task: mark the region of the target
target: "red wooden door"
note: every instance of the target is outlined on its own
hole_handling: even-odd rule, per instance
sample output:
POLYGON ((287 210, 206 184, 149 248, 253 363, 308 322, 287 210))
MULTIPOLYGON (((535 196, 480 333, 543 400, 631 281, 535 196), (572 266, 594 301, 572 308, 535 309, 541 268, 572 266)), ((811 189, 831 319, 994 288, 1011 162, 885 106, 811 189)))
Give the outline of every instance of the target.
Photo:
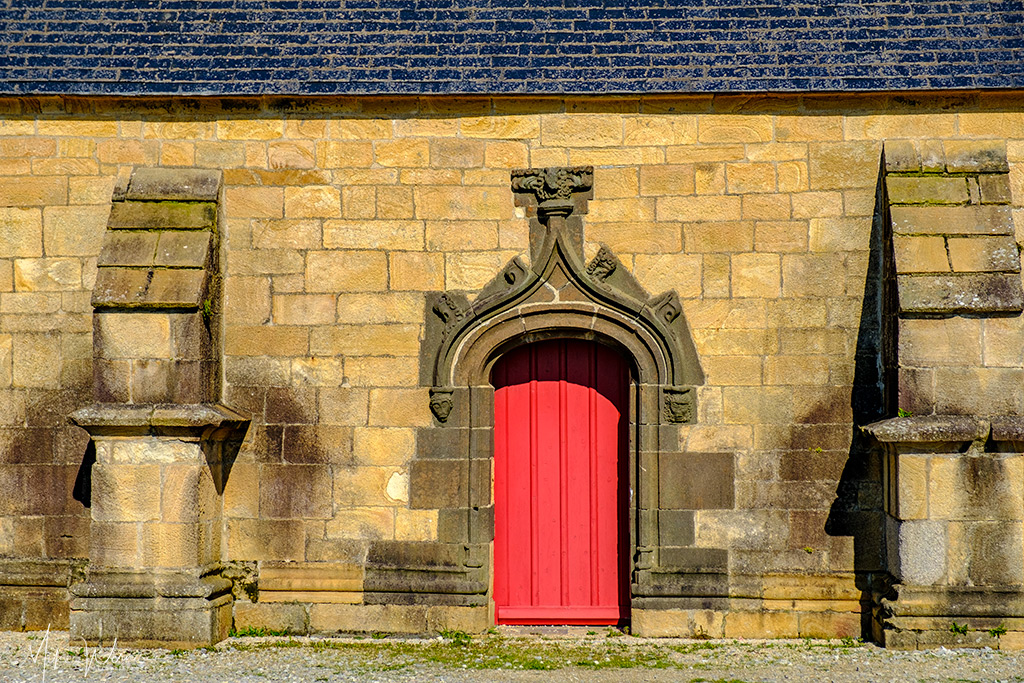
POLYGON ((514 350, 499 360, 491 374, 495 390, 495 563, 494 592, 498 624, 616 624, 629 616, 628 483, 626 450, 628 441, 629 369, 623 357, 607 347, 585 341, 555 340, 535 343, 514 350))

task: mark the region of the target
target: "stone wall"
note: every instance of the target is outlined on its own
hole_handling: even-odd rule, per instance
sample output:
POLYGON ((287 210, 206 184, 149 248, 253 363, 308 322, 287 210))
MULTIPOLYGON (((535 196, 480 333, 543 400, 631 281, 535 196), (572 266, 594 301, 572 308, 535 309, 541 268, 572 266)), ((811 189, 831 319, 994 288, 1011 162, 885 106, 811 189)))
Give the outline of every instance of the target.
MULTIPOLYGON (((404 561, 439 537, 439 512, 410 505, 410 464, 434 420, 421 370, 430 294, 448 290, 473 296, 516 255, 529 261, 529 223, 512 199, 510 168, 593 165, 593 191, 583 223, 587 259, 604 243, 647 292, 677 291, 706 380, 697 392, 695 424, 675 427, 678 442, 661 446, 680 479, 662 481, 676 525, 670 538, 710 572, 727 576, 723 595, 638 611, 634 626, 648 633, 706 632, 711 635, 861 635, 870 616, 869 602, 887 580, 881 459, 854 426, 896 414, 895 383, 884 380, 896 363, 881 337, 887 327, 883 145, 982 141, 1005 150, 1011 199, 1024 192, 1024 98, 968 94, 945 98, 789 97, 207 100, 6 99, 0 103, 0 536, 0 626, 36 629, 66 623, 59 592, 88 554, 91 452, 87 434, 66 422, 66 415, 92 401, 92 294, 114 187, 137 167, 167 166, 221 170, 223 401, 254 420, 223 489, 221 557, 237 578, 235 624, 322 631, 351 629, 419 631, 450 623, 473 629, 487 624, 486 611, 458 605, 365 605, 367 569, 404 561), (46 605, 11 578, 27 559, 49 591, 46 605)), ((965 390, 1021 372, 1021 317, 1011 312, 956 335, 957 313, 919 349, 963 368, 965 390)), ((1024 413, 1024 384, 998 386, 1001 414, 1024 413)), ((466 561, 434 555, 419 562, 432 570, 466 561)), ((1019 265, 998 272, 1019 279, 1019 265)))

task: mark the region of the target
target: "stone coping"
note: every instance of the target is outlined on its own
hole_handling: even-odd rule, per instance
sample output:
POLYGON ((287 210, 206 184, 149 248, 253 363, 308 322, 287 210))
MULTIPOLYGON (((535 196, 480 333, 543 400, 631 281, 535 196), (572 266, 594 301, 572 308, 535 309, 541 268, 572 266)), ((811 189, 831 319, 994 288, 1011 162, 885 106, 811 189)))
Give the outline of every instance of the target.
POLYGON ((891 595, 882 601, 893 616, 937 616, 954 615, 962 617, 991 617, 1014 618, 1024 617, 1024 591, 1018 585, 1002 586, 923 586, 904 584, 893 584, 891 595))
POLYGON ((155 574, 150 571, 130 572, 110 572, 109 571, 90 572, 88 581, 72 584, 71 593, 77 597, 151 598, 156 597, 189 598, 210 598, 230 591, 232 583, 228 578, 211 575, 201 577, 170 573, 166 575, 155 574))
POLYGON ((989 437, 996 441, 1024 441, 1024 416, 996 416, 985 419, 967 416, 947 415, 931 415, 929 416, 898 417, 876 422, 863 427, 864 431, 882 443, 925 443, 965 441, 973 441, 989 437))
POLYGON ((97 403, 77 410, 69 416, 71 422, 85 429, 92 435, 180 434, 219 428, 242 432, 249 424, 249 418, 243 414, 220 404, 162 404, 128 405, 108 403, 97 403))

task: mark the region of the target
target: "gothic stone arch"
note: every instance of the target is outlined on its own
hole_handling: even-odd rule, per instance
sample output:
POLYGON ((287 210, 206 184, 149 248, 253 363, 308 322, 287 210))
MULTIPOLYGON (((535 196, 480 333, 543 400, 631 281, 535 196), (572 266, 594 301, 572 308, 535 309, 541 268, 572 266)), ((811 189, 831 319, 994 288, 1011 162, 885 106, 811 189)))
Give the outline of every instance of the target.
POLYGON ((631 488, 635 492, 631 509, 634 607, 644 608, 643 600, 680 593, 665 587, 665 574, 678 570, 676 559, 660 553, 667 534, 659 531, 660 455, 679 448, 678 425, 696 420, 695 387, 705 381, 679 299, 673 290, 651 297, 604 245, 589 263, 584 263, 582 219, 593 183, 592 167, 513 171, 511 179, 517 205, 526 208, 531 230, 530 265, 518 257, 511 260, 472 302, 460 293, 442 292, 427 301, 427 331, 422 360, 422 382, 429 387, 434 426, 419 429, 416 457, 410 467, 410 503, 413 508, 439 510, 439 539, 434 550, 392 547, 395 552, 417 554, 419 569, 406 563, 400 580, 397 557, 375 559, 373 554, 390 555, 383 543, 374 544, 368 564, 368 588, 392 599, 408 590, 410 572, 420 577, 417 600, 457 605, 486 605, 486 588, 489 584, 488 550, 494 531, 491 480, 493 441, 493 388, 489 382, 490 368, 502 354, 519 345, 547 338, 583 338, 614 346, 633 364, 636 384, 631 412, 631 488))

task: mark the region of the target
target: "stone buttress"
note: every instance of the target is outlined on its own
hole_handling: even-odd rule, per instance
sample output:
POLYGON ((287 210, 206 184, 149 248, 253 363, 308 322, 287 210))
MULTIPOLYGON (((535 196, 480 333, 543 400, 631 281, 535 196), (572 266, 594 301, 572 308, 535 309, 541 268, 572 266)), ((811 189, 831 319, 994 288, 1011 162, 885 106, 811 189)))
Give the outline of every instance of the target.
POLYGON ((1020 392, 1022 374, 1015 357, 1006 357, 1004 330, 1024 309, 1018 245, 1014 236, 1005 142, 897 141, 885 145, 884 176, 891 231, 898 350, 896 361, 899 403, 898 416, 869 425, 866 430, 884 449, 885 555, 893 585, 876 596, 876 640, 888 647, 915 649, 942 645, 1020 647, 1024 638, 1024 413, 1020 392))
POLYGON ((98 263, 99 269, 92 300, 94 311, 94 404, 73 412, 71 420, 88 431, 94 443, 96 460, 92 468, 92 517, 86 580, 72 587, 70 623, 73 637, 92 643, 184 647, 208 645, 226 637, 231 625, 231 581, 220 577, 221 491, 248 420, 218 403, 220 384, 218 353, 219 298, 217 208, 220 172, 144 168, 135 170, 126 186, 115 189, 110 217, 98 263))

